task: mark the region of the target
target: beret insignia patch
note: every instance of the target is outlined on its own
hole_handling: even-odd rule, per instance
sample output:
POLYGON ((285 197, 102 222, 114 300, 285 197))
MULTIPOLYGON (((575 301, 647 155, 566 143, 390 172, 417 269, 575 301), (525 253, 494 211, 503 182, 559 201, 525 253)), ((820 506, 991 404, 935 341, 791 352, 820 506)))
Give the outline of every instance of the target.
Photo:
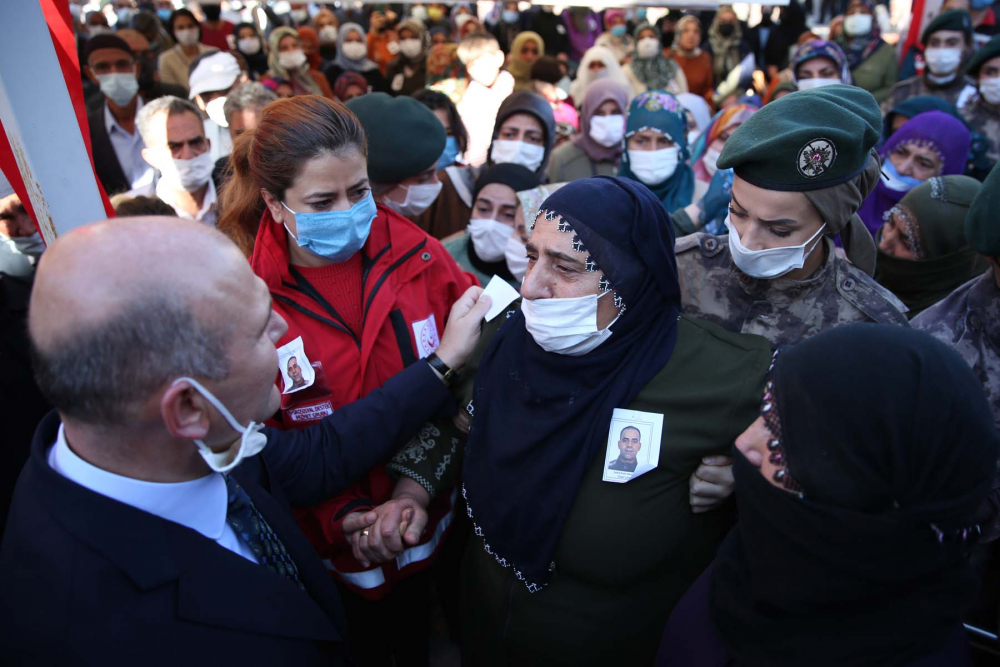
POLYGON ((830 169, 837 157, 836 148, 832 141, 825 139, 816 139, 809 142, 799 151, 797 159, 797 166, 799 173, 806 178, 812 179, 821 175, 830 169))

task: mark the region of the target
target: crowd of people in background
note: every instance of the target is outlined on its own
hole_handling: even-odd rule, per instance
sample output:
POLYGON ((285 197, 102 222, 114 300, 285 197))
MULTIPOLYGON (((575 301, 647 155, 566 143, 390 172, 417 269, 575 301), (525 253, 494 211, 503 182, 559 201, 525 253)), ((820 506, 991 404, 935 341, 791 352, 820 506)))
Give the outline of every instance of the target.
MULTIPOLYGON (((558 7, 521 2, 392 4, 149 0, 70 0, 94 171, 119 218, 162 216, 201 223, 197 231, 163 220, 100 223, 94 233, 166 262, 168 237, 200 248, 183 262, 181 283, 214 305, 228 270, 244 284, 223 355, 239 353, 255 299, 266 291, 271 303, 263 343, 279 351, 278 401, 269 409, 207 360, 201 376, 169 337, 152 337, 150 371, 175 379, 169 390, 124 368, 144 361, 112 349, 146 342, 157 313, 139 309, 135 331, 105 314, 97 295, 148 281, 173 326, 202 330, 176 313, 168 271, 125 261, 121 274, 87 273, 80 257, 105 256, 72 234, 49 250, 7 179, 0 179, 0 292, 4 322, 4 394, 10 443, 0 486, 0 518, 10 511, 0 564, 0 583, 31 568, 7 602, 47 590, 2 639, 25 661, 91 656, 93 636, 49 644, 43 629, 57 607, 87 617, 91 634, 138 631, 119 647, 214 641, 183 628, 156 633, 175 613, 148 592, 174 577, 164 568, 106 569, 132 553, 95 543, 78 576, 98 578, 81 589, 124 605, 113 612, 61 590, 74 576, 61 560, 50 582, 43 566, 70 551, 71 539, 42 530, 45 495, 85 506, 91 501, 45 477, 43 470, 195 532, 283 577, 273 605, 298 586, 318 602, 285 624, 267 616, 236 626, 190 609, 180 617, 277 640, 248 643, 240 661, 296 659, 371 666, 440 664, 450 645, 467 665, 968 665, 972 659, 962 621, 1000 635, 1000 630, 1000 276, 1000 21, 990 0, 951 0, 899 24, 890 5, 874 0, 719 6, 714 11, 676 7, 558 7), (147 442, 196 442, 230 507, 247 496, 252 537, 228 514, 212 522, 120 481, 144 476, 157 459, 148 448, 86 449, 102 439, 125 443, 123 404, 148 397, 161 407, 143 416, 147 442), (602 481, 609 420, 620 408, 663 416, 658 465, 622 485, 602 481), (272 428, 262 476, 236 480, 171 392, 177 383, 218 416, 196 422, 239 432, 244 453, 259 422, 272 428), (466 323, 492 280, 515 296, 479 329, 466 323), (341 472, 348 455, 293 459, 307 447, 346 447, 353 436, 370 452, 341 472), (106 366, 120 366, 107 390, 120 405, 106 407, 83 375, 101 376, 106 366), (276 487, 295 519, 279 520, 262 498, 276 487), (51 320, 61 307, 82 332, 78 343, 51 320), (225 260, 207 268, 207 247, 225 260)), ((635 451, 623 449, 613 471, 635 471, 635 451)), ((183 345, 223 345, 211 335, 190 333, 183 345)), ((140 534, 144 519, 108 512, 140 534)), ((144 298, 123 290, 130 309, 144 298)))

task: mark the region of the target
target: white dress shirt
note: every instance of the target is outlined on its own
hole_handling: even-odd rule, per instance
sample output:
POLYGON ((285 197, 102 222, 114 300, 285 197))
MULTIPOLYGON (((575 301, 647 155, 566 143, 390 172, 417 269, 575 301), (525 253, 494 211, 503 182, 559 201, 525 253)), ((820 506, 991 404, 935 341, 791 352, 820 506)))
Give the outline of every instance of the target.
POLYGON ((157 181, 154 195, 172 207, 180 218, 200 221, 214 226, 216 222, 217 195, 214 183, 210 178, 207 183, 208 187, 204 196, 203 203, 197 215, 193 217, 177 205, 173 190, 165 187, 162 179, 157 181))
POLYGON ((214 472, 199 479, 176 483, 154 483, 117 475, 92 465, 81 458, 70 449, 64 435, 64 427, 60 425, 56 442, 49 450, 47 459, 51 468, 66 478, 96 493, 196 531, 221 546, 253 562, 258 562, 250 548, 240 540, 226 519, 228 505, 226 484, 222 475, 214 472))
MULTIPOLYGON (((107 133, 125 177, 130 183, 132 189, 137 188, 152 182, 153 176, 153 169, 143 158, 141 152, 145 146, 136 126, 132 134, 123 129, 116 120, 105 101, 104 108, 104 118, 107 133)), ((142 97, 136 97, 136 118, 143 105, 142 97)))

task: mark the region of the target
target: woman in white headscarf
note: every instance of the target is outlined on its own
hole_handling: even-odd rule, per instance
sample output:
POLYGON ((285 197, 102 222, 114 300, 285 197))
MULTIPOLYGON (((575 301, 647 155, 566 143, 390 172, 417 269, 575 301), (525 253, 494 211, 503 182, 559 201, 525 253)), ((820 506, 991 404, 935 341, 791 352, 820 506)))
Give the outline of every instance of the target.
POLYGON ((681 105, 685 109, 688 120, 688 147, 693 146, 698 137, 708 128, 711 123, 712 117, 712 111, 703 97, 692 93, 682 93, 676 96, 681 105))
POLYGON ((630 90, 629 101, 637 94, 646 90, 645 85, 627 71, 621 67, 615 54, 608 48, 595 46, 586 51, 577 70, 577 76, 570 88, 570 94, 578 108, 582 103, 587 88, 593 81, 606 78, 618 81, 624 85, 630 90))

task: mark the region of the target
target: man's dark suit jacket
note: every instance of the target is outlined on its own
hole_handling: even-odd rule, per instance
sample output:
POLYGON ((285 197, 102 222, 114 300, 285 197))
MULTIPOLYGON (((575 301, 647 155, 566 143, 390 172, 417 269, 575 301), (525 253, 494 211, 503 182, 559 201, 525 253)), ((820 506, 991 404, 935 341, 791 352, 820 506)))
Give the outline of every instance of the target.
MULTIPOLYGON (((108 196, 132 190, 131 183, 124 173, 111 143, 104 120, 105 99, 103 95, 94 95, 86 99, 87 115, 94 163, 97 175, 108 196)), ((185 88, 156 82, 150 89, 139 91, 144 103, 165 95, 172 95, 187 99, 185 88)))
POLYGON ((47 463, 47 451, 55 442, 60 421, 54 412, 45 418, 36 433, 30 459, 19 478, 0 555, 0 663, 15 665, 233 665, 346 665, 345 622, 336 587, 295 521, 290 507, 315 505, 345 487, 384 460, 428 419, 454 409, 449 392, 426 363, 416 362, 363 399, 337 411, 312 428, 296 431, 267 430, 268 444, 260 454, 244 461, 232 472, 295 560, 306 592, 286 578, 237 555, 195 531, 88 490, 55 472, 47 463))

